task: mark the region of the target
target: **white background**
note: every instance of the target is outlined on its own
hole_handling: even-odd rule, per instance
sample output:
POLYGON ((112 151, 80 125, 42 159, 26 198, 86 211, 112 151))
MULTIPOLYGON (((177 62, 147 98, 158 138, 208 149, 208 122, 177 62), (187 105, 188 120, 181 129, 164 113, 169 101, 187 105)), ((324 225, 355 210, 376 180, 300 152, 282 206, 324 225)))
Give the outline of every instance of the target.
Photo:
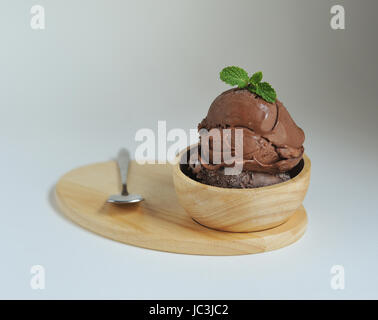
POLYGON ((378 116, 376 17, 377 3, 373 1, 150 1, 109 1, 3 0, 0 5, 1 62, 0 127, 1 220, 0 225, 0 298, 63 299, 112 298, 116 299, 215 298, 223 299, 292 298, 305 299, 378 298, 377 209, 378 154, 377 147, 378 130, 376 124, 378 116), (195 128, 205 115, 212 100, 228 87, 218 79, 218 72, 226 65, 240 65, 250 72, 262 70, 266 79, 276 88, 280 99, 306 134, 305 148, 313 163, 310 189, 304 202, 309 218, 308 230, 300 241, 282 250, 254 255, 227 257, 193 256, 158 252, 125 245, 97 236, 71 223, 56 210, 53 199, 53 188, 60 176, 75 167, 112 158, 122 146, 134 151, 137 145, 133 137, 139 128, 157 129, 157 120, 166 120, 169 128, 195 128), (330 29, 330 6, 336 3, 344 5, 346 12, 346 29, 337 31, 330 29), (30 28, 30 9, 33 4, 42 4, 46 11, 46 29, 38 32, 30 28), (30 267, 37 263, 46 268, 46 289, 38 291, 30 289, 30 267), (345 267, 345 290, 332 291, 330 269, 336 263, 345 267))

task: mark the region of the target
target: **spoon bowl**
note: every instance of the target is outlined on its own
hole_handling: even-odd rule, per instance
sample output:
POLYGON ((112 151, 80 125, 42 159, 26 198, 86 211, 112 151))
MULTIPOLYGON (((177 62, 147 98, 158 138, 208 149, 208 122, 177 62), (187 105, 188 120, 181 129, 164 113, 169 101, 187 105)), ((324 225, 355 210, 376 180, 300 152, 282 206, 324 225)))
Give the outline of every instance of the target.
POLYGON ((143 201, 144 199, 141 195, 135 194, 123 195, 119 194, 115 194, 110 196, 107 201, 109 203, 119 204, 136 203, 143 201))

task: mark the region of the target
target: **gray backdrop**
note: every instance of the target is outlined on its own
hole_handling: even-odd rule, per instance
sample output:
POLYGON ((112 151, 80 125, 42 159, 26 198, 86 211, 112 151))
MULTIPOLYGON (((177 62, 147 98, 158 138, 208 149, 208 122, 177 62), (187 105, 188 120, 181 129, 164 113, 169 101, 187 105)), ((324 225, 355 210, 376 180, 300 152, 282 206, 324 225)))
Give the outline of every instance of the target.
POLYGON ((0 247, 1 298, 285 298, 378 298, 377 215, 378 152, 377 147, 378 90, 377 83, 377 1, 288 1, 191 1, 163 0, 147 1, 1 0, 0 32, 2 41, 0 83, 1 202, 0 247), (92 234, 72 224, 56 212, 52 198, 53 186, 60 176, 74 167, 111 158, 122 145, 135 151, 134 133, 142 127, 157 129, 157 120, 166 120, 169 128, 194 128, 205 115, 212 100, 228 87, 218 79, 218 72, 226 65, 240 65, 250 72, 262 70, 297 123, 306 133, 305 148, 313 163, 311 185, 304 203, 309 215, 308 231, 298 243, 281 250, 262 254, 236 257, 200 257, 154 252, 117 243, 92 234), (46 269, 46 290, 37 291, 30 289, 30 266, 41 263, 46 269), (46 29, 38 32, 30 28, 30 7, 35 4, 44 5, 46 12, 46 29), (330 29, 330 7, 334 4, 343 4, 346 12, 346 30, 330 29), (336 291, 330 287, 330 269, 336 263, 345 267, 345 289, 336 291))

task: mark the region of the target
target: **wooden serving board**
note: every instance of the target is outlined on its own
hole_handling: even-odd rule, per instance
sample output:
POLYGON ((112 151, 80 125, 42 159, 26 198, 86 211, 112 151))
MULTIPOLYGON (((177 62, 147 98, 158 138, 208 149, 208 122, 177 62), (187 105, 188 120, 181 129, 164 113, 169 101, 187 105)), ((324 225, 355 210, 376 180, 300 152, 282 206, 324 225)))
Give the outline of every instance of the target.
POLYGON ((150 164, 140 165, 135 162, 130 163, 128 178, 128 192, 141 194, 146 200, 140 203, 121 206, 106 203, 108 196, 120 192, 120 180, 116 162, 111 161, 81 167, 66 174, 60 179, 56 186, 56 194, 59 205, 64 214, 76 223, 83 227, 110 239, 145 248, 177 253, 207 255, 236 255, 256 253, 273 250, 289 245, 299 239, 305 231, 307 223, 307 216, 303 206, 285 223, 273 229, 249 233, 234 233, 218 231, 207 228, 193 221, 179 204, 177 200, 172 180, 172 165, 150 164))

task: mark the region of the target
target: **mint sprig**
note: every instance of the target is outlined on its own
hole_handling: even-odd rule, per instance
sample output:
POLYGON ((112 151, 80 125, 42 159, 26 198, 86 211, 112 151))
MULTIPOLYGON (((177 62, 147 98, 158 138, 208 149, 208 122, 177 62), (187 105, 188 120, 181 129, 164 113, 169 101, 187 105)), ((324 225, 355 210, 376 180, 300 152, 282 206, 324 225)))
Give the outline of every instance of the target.
POLYGON ((232 85, 236 85, 240 88, 247 88, 250 92, 254 93, 262 98, 266 101, 273 104, 276 100, 276 93, 270 84, 266 82, 262 82, 263 75, 261 71, 255 73, 249 78, 247 72, 241 68, 235 66, 231 66, 223 69, 220 73, 220 79, 228 84, 232 85))

